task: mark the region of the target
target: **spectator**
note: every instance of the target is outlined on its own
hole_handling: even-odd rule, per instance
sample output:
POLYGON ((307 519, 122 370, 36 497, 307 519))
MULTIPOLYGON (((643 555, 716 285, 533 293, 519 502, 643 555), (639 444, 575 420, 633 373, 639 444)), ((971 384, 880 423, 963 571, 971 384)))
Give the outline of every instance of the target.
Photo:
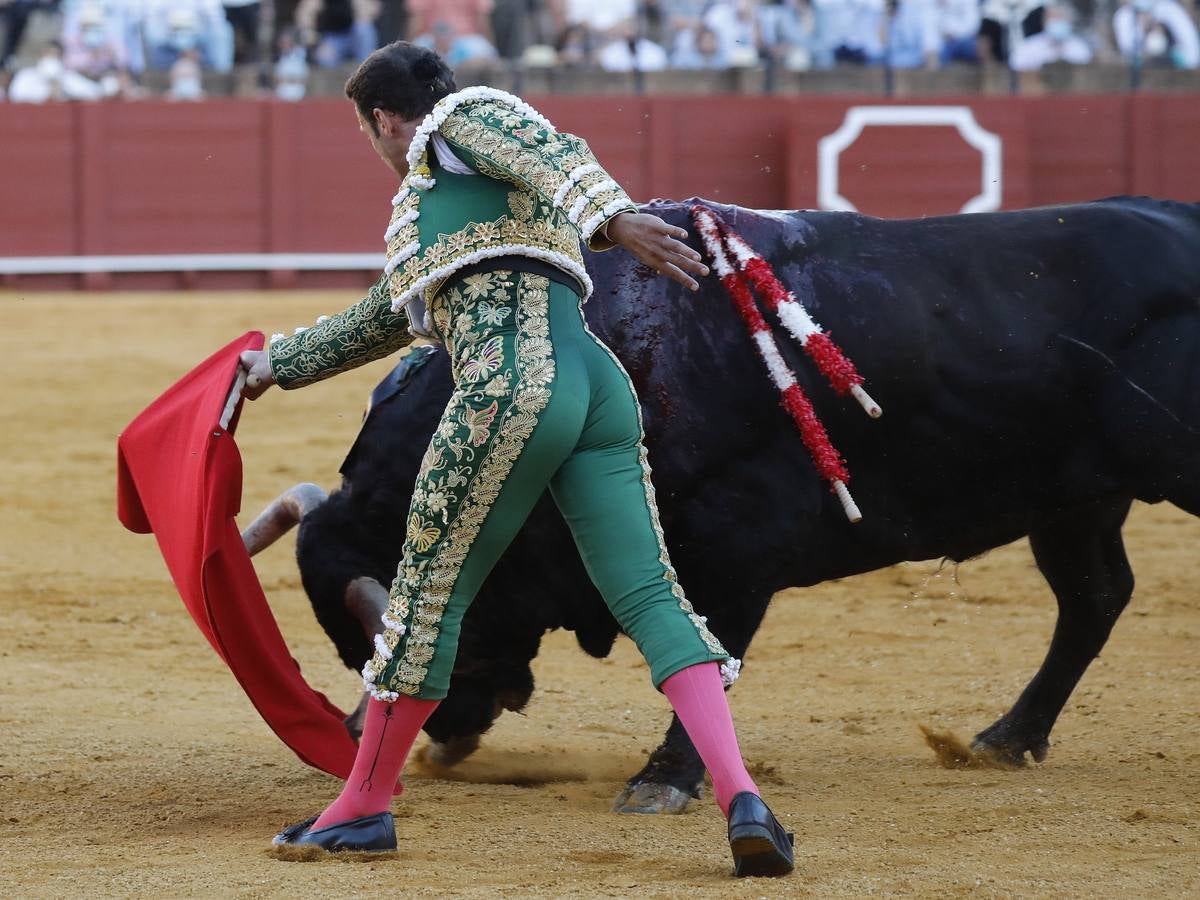
POLYGON ((1045 7, 1045 26, 1042 31, 1027 38, 1017 45, 1010 58, 1013 69, 1024 71, 1040 69, 1044 65, 1057 62, 1063 62, 1080 65, 1090 62, 1093 55, 1092 46, 1074 30, 1072 9, 1060 3, 1053 3, 1045 7))
POLYGON ((262 3, 258 0, 221 0, 225 16, 233 33, 234 45, 234 63, 239 64, 257 64, 260 60, 260 26, 262 14, 262 3))
POLYGON ((979 54, 982 61, 1008 62, 1011 52, 1027 38, 1042 31, 1044 26, 1044 0, 983 0, 981 9, 980 44, 979 54))
POLYGON ((669 50, 669 55, 673 58, 681 53, 685 58, 694 50, 698 42, 698 33, 703 21, 703 15, 712 0, 654 0, 652 15, 647 17, 647 21, 659 28, 658 42, 669 50))
POLYGON ((143 27, 149 66, 159 70, 169 70, 183 54, 194 50, 203 66, 219 72, 229 72, 233 62, 233 35, 219 0, 145 0, 145 14, 143 27))
POLYGON ((145 62, 141 44, 140 23, 125 4, 89 1, 68 6, 64 14, 62 36, 65 66, 96 80, 108 73, 141 73, 145 62))
POLYGON ((929 0, 888 0, 888 15, 885 52, 885 59, 890 66, 897 69, 936 68, 940 57, 941 41, 935 8, 929 0))
POLYGON ((0 5, 0 20, 4 27, 4 42, 0 52, 0 69, 6 68, 9 60, 16 52, 24 35, 30 16, 37 10, 55 11, 59 5, 59 0, 8 0, 0 5))
POLYGON ((1175 0, 1135 0, 1122 3, 1113 16, 1114 37, 1122 57, 1129 61, 1137 60, 1146 65, 1158 64, 1190 69, 1200 67, 1200 38, 1196 25, 1184 7, 1175 0))
POLYGON ((204 99, 202 76, 203 71, 199 51, 194 48, 182 50, 170 69, 170 84, 167 96, 170 100, 183 101, 196 101, 204 99))
POLYGON ((758 12, 760 43, 763 52, 773 62, 791 70, 805 70, 811 68, 822 43, 818 28, 819 21, 813 10, 810 0, 765 0, 760 3, 758 12))
POLYGON ((602 3, 594 0, 552 0, 552 9, 560 35, 559 41, 570 63, 595 64, 598 49, 615 40, 628 39, 628 35, 636 32, 636 21, 637 9, 635 0, 606 0, 602 3), (569 31, 569 41, 564 39, 569 31))
POLYGON ((642 71, 660 71, 668 67, 668 55, 664 48, 640 34, 634 21, 619 26, 610 33, 613 38, 597 52, 597 62, 604 70, 617 72, 642 71))
POLYGON ((593 59, 590 35, 586 26, 579 24, 568 26, 561 31, 555 44, 555 49, 558 62, 567 67, 576 67, 590 64, 593 59))
POLYGON ((757 0, 716 0, 704 14, 703 23, 716 33, 721 46, 731 65, 742 66, 754 65, 758 61, 760 41, 757 8, 757 0))
POLYGON ((681 35, 682 40, 678 42, 674 53, 671 58, 671 64, 673 68, 698 70, 705 69, 724 69, 728 67, 728 59, 723 51, 716 32, 704 24, 693 30, 685 30, 681 35))
POLYGON ((937 16, 942 45, 940 62, 944 65, 957 62, 975 64, 979 62, 978 46, 981 23, 980 6, 979 0, 937 0, 937 16))
POLYGON ((274 69, 275 94, 279 99, 293 102, 303 99, 307 91, 307 84, 309 71, 305 49, 299 42, 294 29, 286 29, 281 32, 277 42, 278 57, 274 69))
POLYGON ((492 38, 491 16, 494 6, 493 0, 406 0, 409 16, 408 28, 409 40, 430 36, 438 23, 447 23, 451 25, 455 34, 460 37, 479 35, 491 46, 492 38))
POLYGON ((539 16, 539 0, 495 0, 490 20, 492 42, 499 55, 507 60, 518 60, 527 48, 539 40, 541 36, 537 24, 539 16))
POLYGON ((103 96, 103 88, 96 82, 66 67, 63 61, 61 45, 57 42, 50 42, 44 46, 35 64, 18 70, 13 77, 9 87, 9 97, 13 102, 40 103, 52 100, 94 100, 103 96))
POLYGON ((453 22, 446 20, 438 20, 433 23, 432 33, 423 35, 415 39, 414 43, 431 48, 439 54, 451 69, 497 58, 497 54, 495 49, 481 33, 459 34, 453 22))
POLYGON ((347 62, 359 63, 378 47, 379 40, 375 22, 381 11, 380 0, 300 0, 295 13, 296 24, 308 45, 313 47, 313 61, 323 68, 334 68, 347 62))
POLYGON ((825 66, 835 63, 869 64, 881 61, 884 53, 882 37, 885 21, 884 0, 814 0, 814 8, 822 22, 822 30, 825 37, 825 45, 817 64, 825 66))

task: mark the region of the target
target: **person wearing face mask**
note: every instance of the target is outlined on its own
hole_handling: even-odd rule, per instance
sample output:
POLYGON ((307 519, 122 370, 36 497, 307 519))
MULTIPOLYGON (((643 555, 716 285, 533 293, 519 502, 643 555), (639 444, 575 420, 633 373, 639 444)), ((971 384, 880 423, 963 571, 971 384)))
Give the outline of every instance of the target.
POLYGON ((64 14, 62 37, 65 66, 90 78, 99 79, 109 73, 139 72, 142 60, 130 52, 132 41, 128 40, 131 24, 126 7, 112 3, 105 3, 98 0, 89 0, 68 7, 64 14))
POLYGON ((1187 69, 1200 68, 1200 35, 1195 24, 1182 5, 1174 0, 1134 0, 1123 4, 1114 12, 1113 31, 1119 51, 1126 61, 1132 62, 1136 59, 1143 65, 1163 65, 1187 69))
POLYGON ((277 41, 277 49, 278 57, 274 69, 275 94, 278 99, 293 102, 303 99, 306 94, 309 70, 305 48, 300 44, 295 29, 284 29, 280 34, 277 41))
POLYGON ((101 86, 96 82, 66 67, 62 57, 62 46, 57 42, 51 42, 44 46, 37 62, 32 66, 21 69, 14 76, 9 88, 9 99, 15 102, 40 103, 56 100, 89 100, 98 99, 104 94, 101 86))
POLYGON ((1061 4, 1052 4, 1045 8, 1045 24, 1042 31, 1029 37, 1016 46, 1011 57, 1011 66, 1018 71, 1028 71, 1040 69, 1043 65, 1059 62, 1081 65, 1091 61, 1094 52, 1088 43, 1074 31, 1071 9, 1061 4))

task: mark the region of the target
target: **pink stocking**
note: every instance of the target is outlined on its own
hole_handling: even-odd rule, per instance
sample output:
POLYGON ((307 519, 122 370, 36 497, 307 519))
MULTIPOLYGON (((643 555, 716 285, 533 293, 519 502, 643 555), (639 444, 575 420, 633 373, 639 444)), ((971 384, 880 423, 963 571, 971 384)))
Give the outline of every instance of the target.
POLYGON ((715 799, 722 812, 727 815, 730 802, 736 794, 747 791, 757 795, 759 791, 746 769, 739 748, 717 663, 713 662, 693 665, 677 672, 664 681, 661 687, 691 739, 712 779, 715 799))
POLYGON ((419 700, 403 696, 391 703, 373 699, 369 701, 364 728, 354 765, 340 795, 320 816, 311 828, 317 829, 388 810, 401 771, 419 731, 440 702, 436 700, 419 700))

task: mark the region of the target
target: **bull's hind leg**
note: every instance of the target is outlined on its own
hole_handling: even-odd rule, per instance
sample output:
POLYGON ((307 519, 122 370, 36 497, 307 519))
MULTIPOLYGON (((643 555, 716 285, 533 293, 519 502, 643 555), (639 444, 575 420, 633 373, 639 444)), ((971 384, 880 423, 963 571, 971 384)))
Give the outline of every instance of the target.
POLYGON ((1127 499, 1101 508, 1090 508, 1031 533, 1030 542, 1038 566, 1057 597, 1059 614, 1050 648, 1041 668, 1007 714, 976 736, 972 749, 1008 765, 1024 765, 1026 752, 1041 763, 1049 751, 1049 735, 1061 711, 1089 664, 1098 656, 1131 596, 1134 582, 1120 532, 1131 503, 1127 499))

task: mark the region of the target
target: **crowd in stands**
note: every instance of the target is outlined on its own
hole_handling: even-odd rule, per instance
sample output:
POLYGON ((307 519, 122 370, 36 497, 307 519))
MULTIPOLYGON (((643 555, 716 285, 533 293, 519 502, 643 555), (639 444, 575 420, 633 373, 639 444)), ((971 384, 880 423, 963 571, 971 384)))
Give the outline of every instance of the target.
POLYGON ((382 43, 402 37, 436 49, 454 67, 592 68, 613 72, 773 67, 793 71, 851 66, 934 69, 945 66, 1008 66, 1021 72, 1056 62, 1079 65, 1095 61, 1143 67, 1200 68, 1199 0, 0 0, 0 88, 6 80, 8 99, 31 102, 58 99, 132 98, 160 92, 179 101, 204 97, 207 73, 228 74, 242 94, 273 92, 285 101, 305 97, 313 70, 350 68, 382 43))

